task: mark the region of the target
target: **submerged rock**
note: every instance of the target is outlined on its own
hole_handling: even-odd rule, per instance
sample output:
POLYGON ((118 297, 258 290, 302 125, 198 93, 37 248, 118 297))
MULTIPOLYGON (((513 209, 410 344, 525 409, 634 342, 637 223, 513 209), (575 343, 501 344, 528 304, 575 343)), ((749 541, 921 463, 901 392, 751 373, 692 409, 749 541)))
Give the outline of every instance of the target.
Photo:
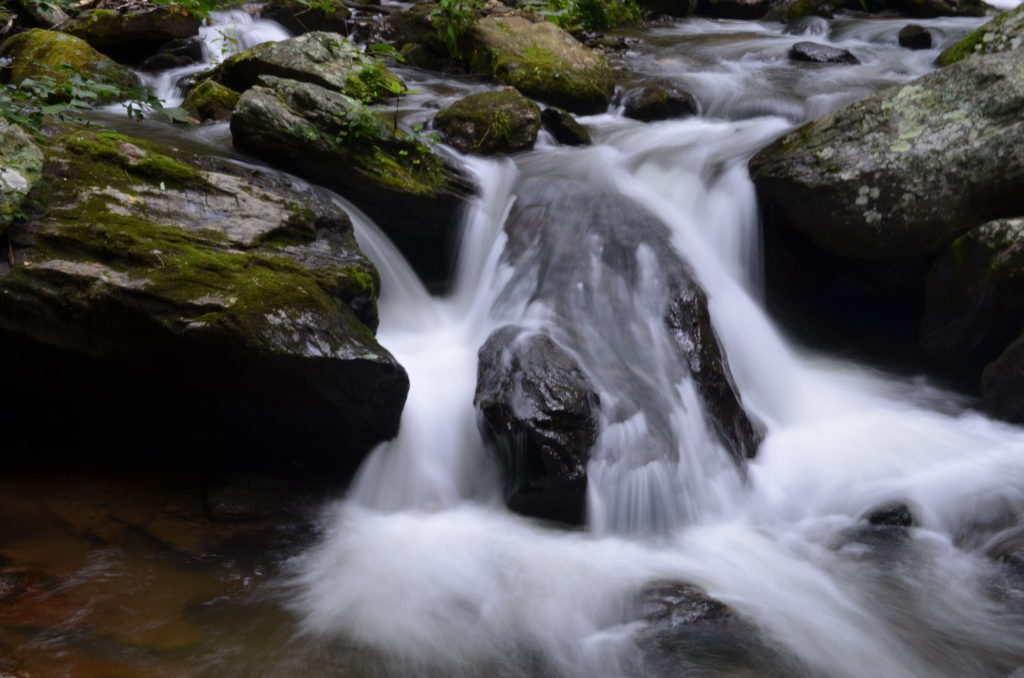
POLYGON ((484 155, 529 150, 534 146, 541 123, 541 112, 537 104, 523 96, 513 88, 496 92, 484 92, 468 96, 440 111, 435 118, 434 124, 440 130, 445 141, 464 153, 476 153, 484 155))
POLYGON ((173 40, 189 38, 197 35, 201 22, 199 17, 163 5, 146 3, 135 7, 129 6, 126 11, 110 9, 89 9, 77 15, 63 30, 68 33, 84 40, 98 50, 122 62, 137 64, 159 51, 164 44, 173 40))
POLYGON ((17 398, 3 397, 25 423, 63 418, 89 432, 105 420, 112 426, 111 447, 124 454, 125 432, 137 427, 154 431, 156 448, 178 441, 181 458, 267 458, 280 465, 314 461, 338 467, 354 466, 375 443, 395 435, 408 384, 405 372, 374 339, 378 279, 374 268, 356 246, 348 216, 312 192, 298 193, 287 182, 210 159, 202 160, 165 147, 106 132, 75 131, 49 142, 43 177, 33 194, 40 205, 28 221, 8 229, 14 264, 0 266, 0 342, 9 358, 22 360, 15 373, 46 363, 50 379, 20 376, 17 398), (33 410, 36 400, 69 399, 77 405, 64 413, 33 410))
POLYGON ((647 122, 683 117, 697 114, 699 109, 696 99, 689 93, 680 89, 671 82, 663 79, 657 79, 645 83, 641 86, 628 90, 623 97, 624 116, 630 118, 647 122))
POLYGON ((571 354, 545 334, 526 331, 521 327, 507 326, 493 332, 480 350, 477 387, 474 402, 481 414, 483 432, 494 448, 505 473, 505 499, 508 506, 518 513, 575 524, 582 523, 586 492, 586 465, 598 432, 598 398, 587 377, 571 354))
POLYGON ((491 73, 496 80, 513 86, 527 96, 576 113, 591 114, 606 111, 614 88, 611 68, 605 57, 585 47, 562 29, 547 21, 532 22, 518 14, 488 15, 476 22, 469 30, 467 37, 469 63, 473 71, 491 73))
POLYGON ((554 138, 559 144, 575 146, 591 144, 590 134, 586 127, 581 124, 568 112, 554 107, 544 108, 541 114, 542 125, 554 138))
MULTIPOLYGON (((140 84, 138 77, 128 69, 118 65, 79 38, 66 34, 40 29, 33 29, 9 38, 0 45, 0 58, 11 59, 10 65, 0 71, 2 82, 18 85, 28 78, 49 78, 53 83, 50 102, 67 101, 72 98, 71 92, 65 90, 73 74, 81 74, 123 89, 137 88, 140 84)), ((111 100, 117 100, 125 95, 111 95, 111 100)))
POLYGON ((966 36, 958 42, 942 52, 937 60, 938 65, 946 66, 961 60, 972 54, 991 54, 1014 50, 1019 50, 1024 41, 1024 4, 1016 8, 1002 13, 966 36))
POLYGON ((811 42, 800 42, 793 45, 789 53, 790 58, 797 61, 826 64, 859 64, 860 60, 847 49, 833 47, 811 42))
POLYGON ((393 240, 428 284, 443 288, 453 268, 452 244, 457 223, 457 213, 472 189, 459 173, 423 143, 400 132, 391 123, 348 96, 314 84, 263 75, 258 86, 249 88, 241 97, 231 119, 232 139, 238 148, 342 193, 368 214, 393 240))
POLYGON ((926 28, 917 24, 909 24, 900 30, 898 37, 898 41, 901 46, 910 49, 917 50, 930 49, 933 45, 933 40, 931 32, 926 28))

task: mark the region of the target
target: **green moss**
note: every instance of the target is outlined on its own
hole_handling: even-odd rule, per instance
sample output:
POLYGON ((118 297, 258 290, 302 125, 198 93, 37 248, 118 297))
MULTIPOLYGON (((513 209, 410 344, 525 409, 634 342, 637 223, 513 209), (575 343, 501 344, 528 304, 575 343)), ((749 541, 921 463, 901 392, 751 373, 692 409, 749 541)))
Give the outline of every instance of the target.
MULTIPOLYGON (((0 45, 0 56, 12 59, 5 78, 13 84, 18 85, 28 78, 48 77, 53 81, 55 90, 59 90, 70 81, 74 74, 83 74, 115 85, 120 88, 131 88, 139 85, 138 78, 129 70, 112 62, 104 55, 92 48, 84 41, 71 35, 39 29, 34 29, 13 36, 0 45)), ((54 100, 66 100, 70 95, 58 92, 54 100)))
POLYGON ((984 36, 988 28, 984 26, 970 33, 954 45, 941 53, 935 62, 942 66, 946 66, 961 60, 976 52, 984 40, 984 36))
POLYGON ((387 148, 377 148, 372 155, 361 159, 360 163, 371 176, 383 186, 415 195, 434 196, 445 184, 444 161, 421 145, 408 142, 399 142, 387 148))
MULTIPOLYGON (((147 179, 155 183, 163 182, 167 185, 179 188, 201 188, 207 186, 200 171, 153 150, 153 146, 141 140, 109 132, 78 131, 64 137, 59 141, 69 151, 90 161, 107 165, 118 173, 123 173, 129 181, 133 176, 147 179)), ((109 178, 101 185, 111 185, 109 178)))
POLYGON ((192 115, 201 120, 217 120, 229 118, 239 98, 239 93, 211 79, 205 79, 190 91, 181 105, 192 115))

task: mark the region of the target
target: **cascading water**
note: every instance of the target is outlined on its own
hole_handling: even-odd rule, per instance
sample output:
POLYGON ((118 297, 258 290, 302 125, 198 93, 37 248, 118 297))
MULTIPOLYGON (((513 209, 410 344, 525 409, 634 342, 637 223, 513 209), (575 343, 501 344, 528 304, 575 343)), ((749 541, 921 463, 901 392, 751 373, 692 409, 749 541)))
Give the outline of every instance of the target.
MULTIPOLYGON (((379 339, 407 369, 412 385, 399 436, 373 451, 347 497, 325 510, 323 538, 293 563, 283 602, 300 620, 302 651, 262 651, 253 675, 538 676, 742 675, 868 677, 1005 676, 1024 665, 1024 604, 987 554, 1009 538, 1024 509, 1024 430, 974 414, 964 399, 918 380, 900 379, 797 347, 764 314, 756 203, 745 163, 753 153, 799 121, 822 115, 883 85, 927 73, 938 50, 911 52, 895 48, 899 21, 836 19, 813 38, 856 49, 864 64, 839 70, 794 69, 784 54, 802 36, 783 34, 779 25, 691 20, 649 30, 626 58, 632 72, 677 80, 699 97, 703 117, 645 125, 610 114, 587 118, 597 142, 589 149, 544 146, 513 160, 469 162, 481 192, 466 216, 454 291, 445 299, 431 297, 385 237, 350 205, 360 241, 383 275, 379 339), (478 350, 493 329, 511 323, 549 334, 577 357, 601 395, 602 430, 589 467, 588 531, 570 532, 512 516, 501 504, 499 475, 480 438, 473 404, 478 350), (699 279, 744 405, 768 434, 743 475, 707 425, 689 373, 665 341, 662 314, 676 257, 699 279), (694 584, 733 609, 747 626, 679 644, 663 644, 634 603, 639 590, 655 580, 694 584), (862 529, 865 513, 898 500, 912 507, 918 526, 896 539, 862 529), (524 245, 503 229, 509 222, 539 228, 542 237, 524 245), (547 213, 531 224, 531 209, 547 213)), ((452 93, 416 71, 402 74, 421 93, 405 105, 435 104, 452 93)), ((923 22, 948 43, 977 20, 939 19, 923 22)), ((233 674, 215 659, 209 675, 233 674)))

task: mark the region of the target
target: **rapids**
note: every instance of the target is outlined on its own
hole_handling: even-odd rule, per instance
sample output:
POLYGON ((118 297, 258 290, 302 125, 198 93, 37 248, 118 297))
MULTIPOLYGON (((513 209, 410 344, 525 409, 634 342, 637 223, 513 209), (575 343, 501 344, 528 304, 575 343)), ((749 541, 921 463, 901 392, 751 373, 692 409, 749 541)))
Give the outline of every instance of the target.
MULTIPOLYGON (((780 24, 688 19, 638 32, 621 64, 637 77, 667 77, 695 94, 703 112, 696 118, 645 124, 623 118, 618 111, 584 118, 596 141, 589 149, 559 147, 544 138, 534 151, 503 160, 462 159, 481 189, 465 217, 453 293, 432 298, 377 227, 338 196, 357 224, 357 237, 383 275, 379 339, 407 369, 412 383, 398 438, 380 446, 364 464, 348 495, 324 508, 319 542, 289 562, 284 576, 265 593, 267 605, 288 611, 280 646, 221 636, 222 650, 197 659, 208 675, 313 676, 746 676, 923 677, 1005 676, 1024 666, 1024 602, 988 553, 1010 537, 1024 509, 1024 429, 985 418, 968 399, 923 380, 889 374, 794 343, 766 314, 756 201, 745 163, 752 154, 795 124, 823 115, 887 84, 928 73, 939 50, 980 23, 974 19, 916 20, 937 35, 936 50, 900 50, 895 36, 907 20, 846 18, 809 26, 809 35, 786 34, 780 24), (607 417, 589 469, 588 528, 573 532, 513 516, 501 504, 499 475, 479 435, 473 403, 477 351, 492 329, 509 322, 551 329, 554 303, 570 305, 588 346, 569 346, 595 376, 612 360, 632 367, 619 379, 596 377, 603 403, 638 401, 627 417, 607 417), (709 431, 692 386, 668 353, 651 344, 646 329, 659 322, 656 258, 638 246, 634 281, 597 271, 592 259, 604 244, 602 230, 565 213, 566 240, 554 263, 578 276, 561 297, 537 297, 537 260, 527 259, 517 271, 502 259, 507 214, 534 187, 566 179, 643 207, 668 229, 673 249, 689 264, 708 293, 712 317, 745 406, 768 430, 757 456, 741 475, 709 431), (650 647, 650 630, 632 602, 645 583, 668 580, 695 584, 736 611, 747 626, 740 636, 650 647), (797 66, 785 57, 791 44, 806 38, 854 50, 864 63, 857 66, 797 66), (881 540, 863 528, 866 513, 896 501, 908 504, 918 522, 903 539, 881 540)), ((402 104, 405 123, 426 122, 435 108, 486 86, 399 68, 415 94, 402 104)), ((235 13, 206 31, 212 60, 227 35, 231 46, 278 36, 275 29, 235 13)), ((173 74, 154 84, 173 104, 173 74)))

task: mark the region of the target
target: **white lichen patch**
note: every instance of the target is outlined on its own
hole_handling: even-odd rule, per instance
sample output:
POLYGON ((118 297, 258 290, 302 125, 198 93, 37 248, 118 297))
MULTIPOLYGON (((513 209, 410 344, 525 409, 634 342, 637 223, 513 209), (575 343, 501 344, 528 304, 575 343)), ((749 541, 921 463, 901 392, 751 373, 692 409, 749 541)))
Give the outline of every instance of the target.
POLYGON ((81 262, 58 259, 38 261, 33 263, 34 268, 56 271, 71 276, 91 279, 98 282, 128 289, 139 289, 145 286, 147 281, 143 279, 135 278, 104 265, 96 262, 81 262))

